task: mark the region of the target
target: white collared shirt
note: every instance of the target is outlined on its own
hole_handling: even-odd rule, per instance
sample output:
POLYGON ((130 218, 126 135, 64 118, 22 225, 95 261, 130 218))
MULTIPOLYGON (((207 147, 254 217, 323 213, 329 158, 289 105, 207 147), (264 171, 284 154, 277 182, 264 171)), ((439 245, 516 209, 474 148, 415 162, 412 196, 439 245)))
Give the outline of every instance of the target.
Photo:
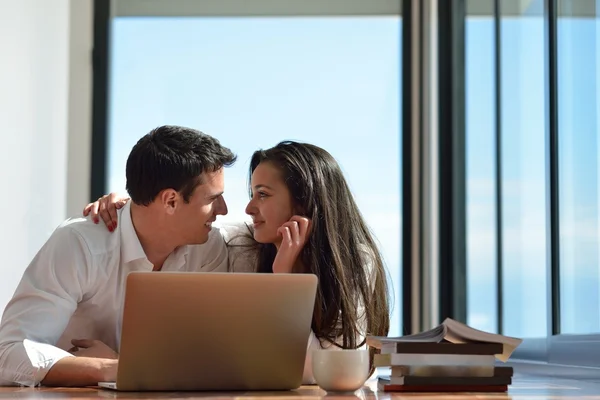
MULTIPOLYGON (((73 218, 66 221, 57 228, 26 269, 13 297, 5 309, 0 326, 0 385, 36 385, 42 381, 48 371, 58 360, 72 355, 66 351, 72 347, 71 339, 99 339, 118 353, 120 337, 123 299, 127 274, 132 271, 151 271, 153 266, 147 258, 132 225, 129 202, 118 213, 118 228, 111 234, 104 224, 94 224, 90 218, 73 218)), ((162 271, 227 272, 227 247, 218 229, 213 229, 206 244, 185 246, 176 249, 164 262, 162 271)))

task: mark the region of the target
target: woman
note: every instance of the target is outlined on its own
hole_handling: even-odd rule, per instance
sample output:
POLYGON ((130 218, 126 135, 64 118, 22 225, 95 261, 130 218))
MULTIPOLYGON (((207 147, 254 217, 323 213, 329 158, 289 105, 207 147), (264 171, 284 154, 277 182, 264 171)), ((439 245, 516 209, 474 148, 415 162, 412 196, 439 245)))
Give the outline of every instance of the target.
MULTIPOLYGON (((253 223, 247 233, 235 235, 228 241, 230 262, 235 272, 241 270, 236 265, 248 265, 246 260, 251 259, 256 272, 290 273, 313 273, 319 280, 312 323, 312 329, 305 367, 304 382, 312 384, 311 351, 318 348, 351 349, 365 347, 365 335, 387 336, 389 328, 389 304, 384 265, 378 248, 356 204, 341 170, 334 158, 322 148, 308 144, 286 141, 270 149, 255 151, 250 162, 250 200, 245 212, 252 217, 253 223)), ((98 202, 90 204, 83 210, 86 216, 92 209, 94 218, 99 207, 107 215, 106 209, 122 206, 127 199, 105 196, 98 202)), ((371 361, 375 350, 371 348, 371 361)))

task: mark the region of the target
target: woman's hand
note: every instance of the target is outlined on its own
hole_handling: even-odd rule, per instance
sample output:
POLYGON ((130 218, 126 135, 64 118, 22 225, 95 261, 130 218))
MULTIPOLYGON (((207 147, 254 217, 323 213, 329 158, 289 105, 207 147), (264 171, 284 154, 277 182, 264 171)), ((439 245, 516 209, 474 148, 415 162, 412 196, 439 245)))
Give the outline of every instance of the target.
POLYGON ((91 216, 95 224, 99 223, 98 214, 102 219, 111 233, 117 226, 117 210, 123 207, 130 199, 127 197, 122 196, 116 193, 110 193, 109 195, 105 195, 101 197, 96 201, 87 205, 83 211, 83 216, 91 215, 91 216))
POLYGON ((273 264, 273 273, 291 273, 299 255, 309 238, 311 222, 309 218, 298 216, 293 216, 290 220, 278 228, 278 234, 283 237, 273 264))

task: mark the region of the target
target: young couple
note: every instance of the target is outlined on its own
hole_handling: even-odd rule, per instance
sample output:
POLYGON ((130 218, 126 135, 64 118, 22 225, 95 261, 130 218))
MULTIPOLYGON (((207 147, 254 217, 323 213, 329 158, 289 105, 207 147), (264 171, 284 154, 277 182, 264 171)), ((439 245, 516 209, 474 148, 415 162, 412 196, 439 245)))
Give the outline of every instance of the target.
POLYGON ((55 231, 30 264, 4 313, 0 329, 0 384, 83 386, 116 379, 118 360, 121 306, 126 273, 136 270, 225 271, 229 270, 283 273, 314 273, 320 278, 305 366, 304 383, 313 383, 310 355, 314 348, 355 348, 364 346, 365 334, 386 335, 389 329, 389 306, 385 271, 380 253, 355 203, 339 166, 330 154, 317 146, 285 141, 272 148, 255 152, 250 163, 250 201, 246 210, 255 223, 246 230, 220 231, 211 227, 217 216, 228 213, 224 198, 223 168, 233 164, 236 157, 214 138, 189 128, 162 126, 145 135, 132 149, 126 166, 127 188, 131 201, 110 194, 87 206, 83 212, 89 217, 68 219, 55 231), (99 223, 98 212, 107 225, 107 230, 99 223))

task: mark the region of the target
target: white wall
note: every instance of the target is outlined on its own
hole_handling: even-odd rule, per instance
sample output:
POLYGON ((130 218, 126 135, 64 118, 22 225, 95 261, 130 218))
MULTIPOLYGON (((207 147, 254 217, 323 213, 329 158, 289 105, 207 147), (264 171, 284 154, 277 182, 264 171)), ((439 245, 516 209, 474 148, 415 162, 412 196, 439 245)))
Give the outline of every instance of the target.
POLYGON ((0 310, 4 309, 27 265, 57 225, 77 208, 79 212, 88 198, 91 82, 92 13, 91 0, 0 0, 0 140, 0 179, 2 190, 0 194, 0 310))
POLYGON ((91 133, 92 111, 92 61, 93 39, 93 0, 70 0, 70 15, 69 92, 68 129, 68 161, 66 215, 71 216, 80 214, 84 206, 89 202, 91 167, 91 133))

